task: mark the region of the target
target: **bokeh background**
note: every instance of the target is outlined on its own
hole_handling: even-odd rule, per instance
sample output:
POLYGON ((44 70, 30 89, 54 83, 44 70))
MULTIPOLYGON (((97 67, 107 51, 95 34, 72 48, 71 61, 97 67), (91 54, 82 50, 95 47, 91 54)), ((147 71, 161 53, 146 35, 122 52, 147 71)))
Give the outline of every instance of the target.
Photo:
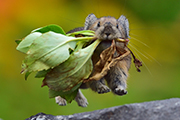
POLYGON ((19 120, 27 118, 40 112, 43 112, 47 114, 60 115, 65 115, 96 110, 114 106, 132 103, 166 99, 176 97, 180 97, 180 47, 179 49, 180 41, 180 0, 150 0, 152 1, 137 0, 60 0, 0 0, 0 118, 4 120, 19 120), (21 63, 25 56, 16 50, 16 45, 15 40, 22 38, 29 34, 33 29, 50 24, 59 24, 66 32, 76 27, 83 26, 86 16, 91 13, 94 13, 97 17, 108 16, 113 16, 118 19, 122 13, 124 15, 129 19, 130 25, 130 48, 133 50, 137 57, 143 59, 143 67, 141 68, 142 72, 138 74, 133 63, 130 72, 130 76, 128 80, 128 94, 124 96, 116 96, 111 93, 103 94, 97 94, 88 89, 82 91, 87 98, 90 105, 86 108, 78 107, 75 101, 64 107, 57 105, 54 99, 48 99, 48 88, 46 87, 40 88, 42 79, 35 79, 33 73, 26 82, 23 75, 20 74, 21 68, 21 63))

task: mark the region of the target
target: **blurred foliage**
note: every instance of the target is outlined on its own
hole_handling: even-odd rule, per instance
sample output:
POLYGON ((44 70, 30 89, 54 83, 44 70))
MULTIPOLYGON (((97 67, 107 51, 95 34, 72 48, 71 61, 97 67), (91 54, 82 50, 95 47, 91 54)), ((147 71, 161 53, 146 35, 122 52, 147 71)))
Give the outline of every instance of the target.
POLYGON ((179 50, 180 38, 179 34, 180 32, 180 1, 176 0, 172 1, 168 0, 156 0, 146 1, 140 0, 136 1, 130 0, 104 0, 103 2, 100 0, 55 0, 51 1, 47 0, 0 0, 0 17, 1 15, 0 24, 0 37, 1 39, 0 50, 0 117, 4 120, 9 120, 11 119, 18 120, 27 118, 37 113, 42 112, 55 115, 64 115, 96 110, 119 105, 131 103, 155 100, 166 99, 174 97, 180 97, 179 91, 180 77, 179 73, 180 69, 180 48, 179 50), (21 63, 24 58, 23 54, 15 50, 16 46, 15 40, 26 36, 32 30, 36 28, 50 24, 59 24, 66 32, 76 27, 83 26, 85 18, 89 13, 94 13, 97 17, 106 16, 113 16, 117 18, 123 13, 129 20, 131 29, 130 34, 131 38, 129 43, 131 48, 134 52, 139 54, 138 58, 142 58, 144 65, 141 70, 141 73, 136 72, 135 67, 132 65, 130 72, 130 76, 128 80, 128 94, 124 96, 116 96, 111 93, 100 95, 89 90, 83 90, 84 95, 87 97, 89 104, 88 108, 79 108, 75 102, 73 102, 65 107, 58 106, 53 99, 48 99, 48 87, 40 88, 42 79, 36 79, 31 75, 29 81, 24 81, 24 76, 20 74, 21 67, 21 63))

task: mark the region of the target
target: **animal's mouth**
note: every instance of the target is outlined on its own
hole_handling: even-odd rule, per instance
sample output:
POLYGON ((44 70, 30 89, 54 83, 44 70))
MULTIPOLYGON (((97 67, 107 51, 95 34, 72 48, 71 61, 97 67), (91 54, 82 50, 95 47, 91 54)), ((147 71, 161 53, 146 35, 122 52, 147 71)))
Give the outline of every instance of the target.
POLYGON ((119 38, 117 38, 113 39, 119 42, 129 43, 127 42, 129 42, 129 39, 119 38))
POLYGON ((111 41, 114 40, 120 42, 128 43, 129 41, 129 39, 128 38, 120 37, 116 37, 109 33, 110 34, 107 33, 101 36, 97 36, 100 37, 99 39, 111 41))
MULTIPOLYGON (((111 34, 110 36, 99 37, 99 39, 101 39, 101 40, 108 40, 109 41, 115 40, 120 42, 129 42, 129 39, 126 39, 126 38, 121 38, 119 37, 117 38, 117 37, 113 37, 111 34)), ((97 38, 98 38, 98 37, 97 38)))
MULTIPOLYGON (((99 39, 103 40, 103 41, 111 41, 114 40, 118 42, 125 43, 125 44, 129 42, 129 39, 123 39, 123 38, 110 38, 110 39, 109 38, 106 38, 106 39, 101 39, 100 37, 99 39)), ((98 38, 97 38, 98 39, 98 38)))

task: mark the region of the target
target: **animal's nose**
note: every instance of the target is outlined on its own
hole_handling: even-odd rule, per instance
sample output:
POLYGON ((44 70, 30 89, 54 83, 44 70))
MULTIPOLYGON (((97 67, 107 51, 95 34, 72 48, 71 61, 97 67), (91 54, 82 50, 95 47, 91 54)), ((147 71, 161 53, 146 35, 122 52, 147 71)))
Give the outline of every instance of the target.
POLYGON ((108 33, 105 33, 107 37, 112 33, 106 32, 108 33))
POLYGON ((106 36, 107 38, 110 34, 111 36, 111 34, 113 31, 112 26, 107 24, 106 25, 104 29, 104 33, 106 36))

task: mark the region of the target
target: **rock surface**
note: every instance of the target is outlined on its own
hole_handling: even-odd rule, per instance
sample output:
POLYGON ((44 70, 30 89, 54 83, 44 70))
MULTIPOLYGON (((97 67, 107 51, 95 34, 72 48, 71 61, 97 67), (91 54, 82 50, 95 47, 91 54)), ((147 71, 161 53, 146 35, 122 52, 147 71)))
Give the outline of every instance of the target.
POLYGON ((36 115, 26 119, 27 120, 180 120, 180 98, 173 98, 171 99, 156 101, 149 102, 139 103, 130 104, 108 108, 100 110, 98 110, 90 112, 79 113, 71 115, 64 116, 60 115, 59 116, 47 115, 43 113, 39 113, 36 115))

